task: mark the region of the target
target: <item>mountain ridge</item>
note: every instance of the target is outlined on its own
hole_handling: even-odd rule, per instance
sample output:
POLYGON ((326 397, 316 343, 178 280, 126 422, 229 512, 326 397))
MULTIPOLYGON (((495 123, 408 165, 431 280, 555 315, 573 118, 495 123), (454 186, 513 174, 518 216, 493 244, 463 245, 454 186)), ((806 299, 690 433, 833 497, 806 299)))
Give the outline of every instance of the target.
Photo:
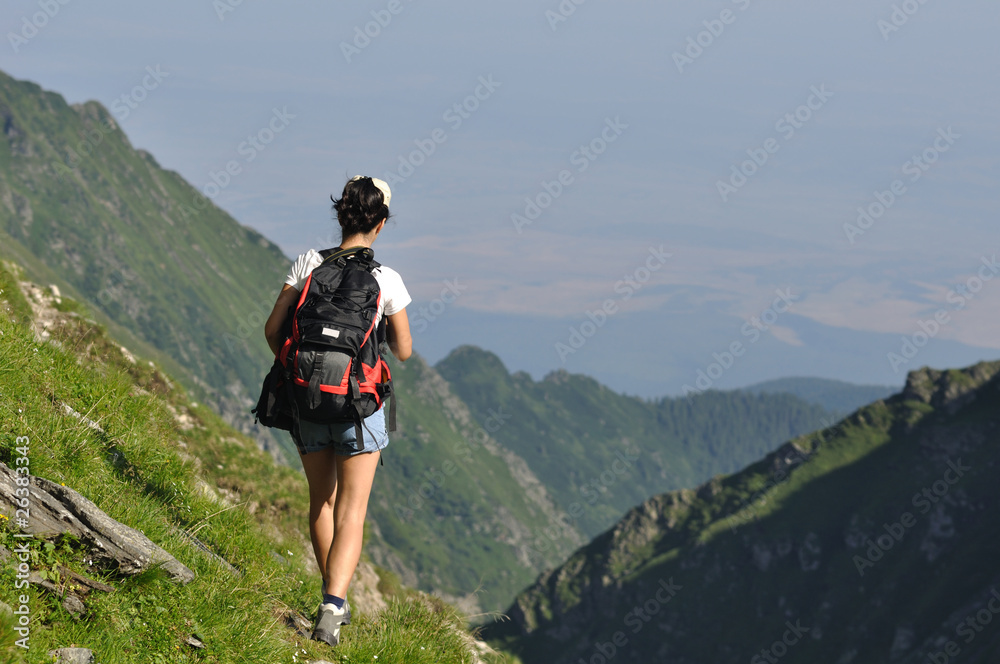
POLYGON ((991 561, 1000 553, 1000 539, 990 526, 999 511, 989 469, 996 467, 1000 362, 983 362, 960 370, 919 369, 910 373, 903 391, 859 409, 832 427, 796 438, 740 472, 648 499, 554 570, 544 573, 508 610, 511 621, 490 627, 494 642, 509 647, 528 663, 542 661, 560 664, 617 652, 633 659, 679 662, 737 662, 765 656, 771 641, 779 642, 788 622, 806 627, 808 636, 785 644, 782 662, 922 662, 940 654, 950 639, 962 651, 963 661, 987 663, 1000 646, 999 633, 964 643, 955 636, 964 619, 984 607, 1000 577, 991 561), (663 601, 651 593, 662 580, 678 590, 663 601), (645 602, 650 608, 638 622, 634 610, 645 602), (925 588, 905 580, 914 577, 929 580, 925 588))
POLYGON ((457 348, 435 366, 481 421, 498 411, 510 414, 510 421, 492 434, 500 443, 518 453, 547 485, 554 500, 583 533, 592 538, 614 522, 626 510, 661 491, 695 484, 719 473, 734 471, 771 450, 785 438, 821 428, 834 414, 789 394, 751 394, 738 390, 712 391, 687 397, 646 400, 618 393, 588 376, 556 370, 537 382, 522 371, 511 375, 498 357, 490 352, 468 345, 457 348))

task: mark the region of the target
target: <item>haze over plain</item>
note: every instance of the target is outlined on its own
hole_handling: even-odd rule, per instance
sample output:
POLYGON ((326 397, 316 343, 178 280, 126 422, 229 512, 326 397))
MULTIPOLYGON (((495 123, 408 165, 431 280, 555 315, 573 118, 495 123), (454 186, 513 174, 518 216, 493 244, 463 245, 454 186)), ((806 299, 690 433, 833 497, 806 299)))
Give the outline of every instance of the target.
POLYGON ((416 300, 410 311, 418 350, 433 362, 458 345, 471 342, 498 353, 510 368, 540 376, 558 367, 589 374, 621 391, 651 396, 681 393, 684 385, 732 388, 779 376, 809 375, 901 385, 906 371, 922 365, 957 366, 997 356, 1000 291, 996 262, 998 95, 992 68, 1000 8, 990 3, 888 2, 785 6, 749 0, 705 3, 513 2, 488 5, 400 0, 330 5, 184 0, 164 5, 13 0, 0 9, 5 38, 0 69, 63 94, 74 103, 94 98, 110 108, 134 144, 177 171, 239 220, 277 242, 289 255, 332 242, 328 196, 355 172, 393 179, 395 224, 377 246, 380 259, 400 270, 416 300))

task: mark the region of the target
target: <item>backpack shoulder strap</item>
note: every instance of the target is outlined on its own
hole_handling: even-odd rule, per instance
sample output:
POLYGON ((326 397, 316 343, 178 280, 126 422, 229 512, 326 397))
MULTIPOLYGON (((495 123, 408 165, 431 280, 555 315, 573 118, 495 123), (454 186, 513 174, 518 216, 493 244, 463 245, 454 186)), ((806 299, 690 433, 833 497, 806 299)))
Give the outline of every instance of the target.
POLYGON ((335 261, 343 257, 355 256, 360 260, 367 264, 369 271, 381 265, 374 260, 374 253, 369 247, 357 246, 356 247, 342 248, 337 247, 323 250, 318 252, 323 260, 323 264, 329 261, 335 261))
POLYGON ((318 252, 324 263, 331 260, 335 260, 342 257, 350 255, 358 251, 357 247, 344 249, 337 247, 323 250, 318 252))

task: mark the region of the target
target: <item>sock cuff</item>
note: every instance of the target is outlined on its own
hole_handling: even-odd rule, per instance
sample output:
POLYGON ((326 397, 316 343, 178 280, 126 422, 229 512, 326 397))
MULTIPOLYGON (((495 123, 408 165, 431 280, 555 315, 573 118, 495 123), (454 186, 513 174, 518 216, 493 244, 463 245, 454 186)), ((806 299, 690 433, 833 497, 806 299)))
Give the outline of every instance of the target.
POLYGON ((337 609, 341 609, 344 605, 346 600, 342 598, 329 594, 324 593, 323 598, 323 604, 333 604, 337 609))

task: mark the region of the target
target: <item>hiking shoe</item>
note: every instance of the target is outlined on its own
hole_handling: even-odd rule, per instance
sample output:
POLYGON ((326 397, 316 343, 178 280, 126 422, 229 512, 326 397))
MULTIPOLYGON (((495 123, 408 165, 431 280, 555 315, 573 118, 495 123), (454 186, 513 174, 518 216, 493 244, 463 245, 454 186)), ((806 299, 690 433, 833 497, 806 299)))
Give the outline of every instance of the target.
POLYGON ((351 615, 349 603, 345 601, 344 606, 339 609, 333 604, 320 604, 317 615, 316 625, 312 635, 312 639, 322 641, 331 646, 339 645, 340 626, 350 624, 351 615))

